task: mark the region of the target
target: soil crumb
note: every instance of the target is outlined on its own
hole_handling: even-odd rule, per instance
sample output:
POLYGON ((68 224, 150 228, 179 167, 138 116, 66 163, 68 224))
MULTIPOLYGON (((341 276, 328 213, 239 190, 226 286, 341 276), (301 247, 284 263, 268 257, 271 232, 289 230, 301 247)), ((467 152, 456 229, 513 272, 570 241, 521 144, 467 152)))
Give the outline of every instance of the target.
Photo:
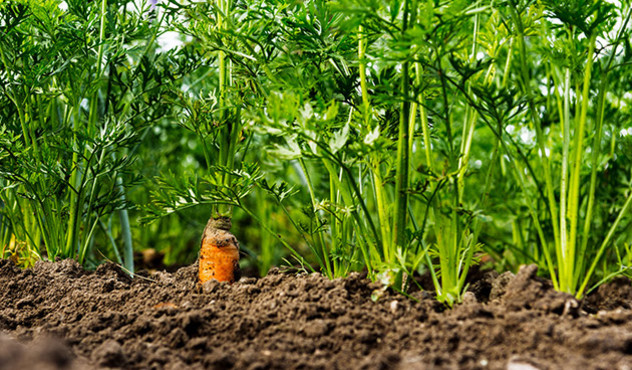
POLYGON ((0 369, 80 369, 91 368, 160 369, 569 369, 629 369, 632 362, 632 312, 630 308, 630 283, 615 282, 594 293, 610 299, 587 299, 589 313, 571 296, 553 291, 548 281, 538 278, 535 266, 525 266, 516 274, 480 274, 480 282, 473 281, 463 303, 447 310, 425 292, 412 293, 418 302, 394 293, 385 292, 377 302, 370 300, 371 294, 378 287, 359 274, 331 281, 319 274, 300 275, 286 274, 275 268, 262 279, 244 278, 233 284, 210 282, 198 288, 195 283, 197 266, 184 267, 175 272, 139 273, 133 280, 115 265, 106 264, 89 273, 72 260, 50 263, 42 262, 28 270, 20 270, 9 260, 0 261, 0 369))

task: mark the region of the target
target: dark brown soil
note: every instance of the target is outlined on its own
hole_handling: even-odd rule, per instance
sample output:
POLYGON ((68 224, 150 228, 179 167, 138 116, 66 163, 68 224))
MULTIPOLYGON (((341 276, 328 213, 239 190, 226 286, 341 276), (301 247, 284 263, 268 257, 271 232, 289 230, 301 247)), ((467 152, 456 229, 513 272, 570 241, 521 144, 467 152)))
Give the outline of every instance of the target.
POLYGON ((487 273, 474 281, 464 303, 446 311, 425 292, 414 293, 418 302, 387 292, 375 303, 369 298, 376 287, 357 273, 346 279, 330 281, 318 274, 297 276, 273 271, 263 279, 245 278, 232 285, 209 281, 201 290, 195 287, 196 266, 184 268, 172 273, 160 272, 131 279, 113 265, 102 265, 94 272, 87 272, 71 260, 54 263, 39 263, 32 270, 20 270, 8 261, 0 261, 0 369, 85 369, 112 367, 130 369, 226 369, 230 368, 247 369, 433 369, 437 368, 498 369, 630 369, 632 362, 632 321, 630 281, 620 280, 603 287, 582 305, 570 296, 553 291, 547 281, 536 277, 535 266, 526 266, 516 275, 487 273))

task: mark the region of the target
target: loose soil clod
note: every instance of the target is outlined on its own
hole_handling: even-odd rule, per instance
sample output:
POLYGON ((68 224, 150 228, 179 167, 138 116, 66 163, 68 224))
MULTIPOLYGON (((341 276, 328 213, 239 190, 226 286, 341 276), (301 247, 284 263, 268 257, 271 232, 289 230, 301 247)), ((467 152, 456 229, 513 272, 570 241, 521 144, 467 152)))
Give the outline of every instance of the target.
POLYGON ((471 369, 623 369, 632 362, 632 312, 626 299, 630 285, 616 281, 599 289, 602 295, 609 289, 619 289, 624 293, 617 299, 604 300, 604 308, 589 298, 592 314, 581 311, 570 296, 553 291, 546 281, 536 277, 534 267, 525 267, 516 275, 482 275, 478 291, 467 295, 465 303, 447 311, 422 292, 413 293, 419 303, 388 292, 376 304, 369 299, 376 287, 359 274, 352 274, 349 278, 330 281, 318 274, 296 276, 281 273, 276 269, 262 279, 245 278, 234 284, 213 282, 204 289, 196 289, 197 266, 186 267, 174 273, 160 272, 131 279, 114 265, 102 265, 94 272, 86 272, 71 260, 54 263, 38 263, 32 270, 19 270, 12 262, 1 260, 0 269, 0 369, 72 369, 117 367, 129 369, 201 369, 205 368, 388 369, 466 368, 471 369))

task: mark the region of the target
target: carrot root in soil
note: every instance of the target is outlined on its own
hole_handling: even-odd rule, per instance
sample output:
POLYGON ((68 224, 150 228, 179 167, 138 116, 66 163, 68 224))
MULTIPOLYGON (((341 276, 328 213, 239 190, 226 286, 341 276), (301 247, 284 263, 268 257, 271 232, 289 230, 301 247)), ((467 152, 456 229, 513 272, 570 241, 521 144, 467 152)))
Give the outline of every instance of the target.
POLYGON ((231 226, 231 222, 230 218, 224 217, 210 219, 205 227, 202 239, 199 258, 198 283, 202 284, 210 280, 216 280, 222 282, 233 282, 239 279, 240 275, 239 266, 239 245, 235 236, 229 232, 231 226))

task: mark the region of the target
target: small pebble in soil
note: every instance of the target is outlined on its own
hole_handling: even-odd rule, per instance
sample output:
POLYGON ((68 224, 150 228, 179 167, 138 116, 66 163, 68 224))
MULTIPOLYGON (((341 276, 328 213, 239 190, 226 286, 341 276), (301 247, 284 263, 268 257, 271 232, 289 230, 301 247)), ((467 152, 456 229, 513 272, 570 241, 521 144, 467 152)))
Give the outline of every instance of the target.
POLYGON ((395 300, 393 300, 392 302, 391 300, 389 307, 390 307, 390 311, 394 314, 396 313, 399 305, 399 302, 395 300))
POLYGON ((511 370, 541 370, 540 369, 526 362, 523 362, 519 360, 513 360, 508 363, 506 370, 511 370))

